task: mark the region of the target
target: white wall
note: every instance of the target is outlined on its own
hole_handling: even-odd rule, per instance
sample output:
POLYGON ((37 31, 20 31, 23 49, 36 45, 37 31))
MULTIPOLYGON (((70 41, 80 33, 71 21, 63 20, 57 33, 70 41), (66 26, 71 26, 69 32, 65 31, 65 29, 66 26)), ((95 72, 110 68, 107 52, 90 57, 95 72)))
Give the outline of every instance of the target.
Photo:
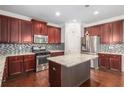
POLYGON ((81 23, 65 23, 65 54, 80 53, 81 51, 81 23))

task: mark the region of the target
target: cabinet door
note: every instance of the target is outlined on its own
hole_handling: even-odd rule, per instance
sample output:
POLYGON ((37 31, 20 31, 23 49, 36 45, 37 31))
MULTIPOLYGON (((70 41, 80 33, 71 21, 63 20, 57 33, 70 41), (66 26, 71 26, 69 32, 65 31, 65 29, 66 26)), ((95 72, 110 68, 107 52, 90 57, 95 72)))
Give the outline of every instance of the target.
POLYGON ((40 23, 41 27, 40 25, 41 35, 47 35, 47 33, 46 29, 47 31, 46 27, 46 23, 40 23))
POLYGON ((21 35, 22 43, 32 43, 32 23, 28 21, 21 21, 21 35))
POLYGON ((99 64, 100 68, 110 69, 108 68, 110 68, 109 63, 109 55, 105 54, 99 54, 99 64))
POLYGON ((111 55, 110 58, 110 69, 112 70, 121 71, 121 55, 111 55))
POLYGON ((9 21, 8 19, 9 23, 10 37, 10 42, 13 42, 18 43, 19 41, 19 27, 20 29, 19 20, 18 19, 10 18, 9 17, 9 21))
POLYGON ((9 76, 17 75, 18 74, 23 73, 23 56, 16 56, 12 57, 9 57, 8 60, 8 64, 9 70, 8 68, 9 72, 9 76))
POLYGON ((95 26, 91 27, 85 28, 85 32, 88 31, 89 35, 92 36, 100 36, 100 26, 95 26))
POLYGON ((35 59, 35 55, 25 55, 24 58, 24 71, 26 72, 35 70, 35 64, 36 66, 35 59))
POLYGON ((40 26, 40 22, 34 21, 32 21, 33 25, 33 34, 36 35, 41 35, 40 26))
POLYGON ((55 43, 61 43, 61 29, 57 28, 55 30, 55 39, 54 37, 55 41, 54 39, 55 43))
POLYGON ((8 17, 2 16, 1 17, 1 41, 4 42, 9 42, 8 39, 9 41, 8 37, 9 39, 8 26, 8 17))
POLYGON ((55 43, 55 38, 54 40, 55 37, 55 33, 54 28, 50 27, 48 27, 48 43, 55 43))
POLYGON ((101 25, 101 43, 105 44, 109 44, 111 41, 112 36, 111 33, 111 25, 109 24, 105 24, 101 25))
POLYGON ((49 78, 50 86, 53 87, 60 87, 61 85, 61 65, 58 64, 50 61, 49 64, 49 78))
POLYGON ((123 39, 123 21, 116 21, 118 22, 113 22, 112 25, 112 43, 116 43, 114 44, 118 43, 122 43, 123 39))

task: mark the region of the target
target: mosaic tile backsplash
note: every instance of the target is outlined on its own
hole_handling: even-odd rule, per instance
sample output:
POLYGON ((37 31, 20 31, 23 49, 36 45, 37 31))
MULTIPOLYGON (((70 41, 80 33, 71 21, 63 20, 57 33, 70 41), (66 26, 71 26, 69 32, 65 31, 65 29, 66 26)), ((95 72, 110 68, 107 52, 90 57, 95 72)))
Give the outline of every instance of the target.
POLYGON ((64 43, 60 43, 62 44, 0 44, 0 54, 11 54, 22 53, 31 52, 32 51, 32 47, 35 46, 42 47, 42 46, 46 47, 47 50, 64 50, 64 43))
POLYGON ((124 51, 124 43, 122 44, 101 44, 101 50, 99 51, 103 52, 107 52, 118 53, 122 53, 123 55, 124 51))

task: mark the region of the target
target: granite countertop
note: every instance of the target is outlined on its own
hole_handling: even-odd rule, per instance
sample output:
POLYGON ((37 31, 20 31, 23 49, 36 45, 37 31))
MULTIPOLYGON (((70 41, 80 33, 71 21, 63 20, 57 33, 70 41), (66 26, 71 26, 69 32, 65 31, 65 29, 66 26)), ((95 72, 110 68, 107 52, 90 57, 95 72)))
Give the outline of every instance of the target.
POLYGON ((64 55, 55 57, 51 57, 47 58, 49 60, 57 63, 67 67, 71 67, 81 63, 84 62, 88 61, 92 59, 94 59, 98 57, 98 55, 94 55, 93 53, 93 55, 85 54, 71 54, 67 55, 64 55))
POLYGON ((64 50, 50 50, 48 51, 52 53, 57 52, 64 52, 64 50))
POLYGON ((28 53, 20 53, 12 54, 8 54, 0 55, 0 85, 1 87, 2 80, 4 69, 5 64, 6 60, 7 57, 14 56, 27 55, 33 55, 35 53, 30 52, 28 53))

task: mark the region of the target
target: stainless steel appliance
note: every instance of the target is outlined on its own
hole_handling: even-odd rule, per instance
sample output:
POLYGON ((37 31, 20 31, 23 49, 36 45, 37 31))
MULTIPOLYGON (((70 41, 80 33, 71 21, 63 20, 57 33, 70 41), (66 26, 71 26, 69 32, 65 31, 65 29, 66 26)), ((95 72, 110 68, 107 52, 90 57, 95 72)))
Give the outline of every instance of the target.
POLYGON ((34 35, 34 43, 48 43, 48 36, 42 35, 34 35))
POLYGON ((82 52, 98 53, 100 49, 100 37, 96 36, 85 36, 87 37, 82 37, 82 40, 81 38, 82 41, 81 43, 82 47, 81 45, 82 50, 81 48, 82 52))
MULTIPOLYGON (((87 36, 89 35, 86 36, 81 38, 81 49, 82 53, 93 54, 97 54, 99 52, 100 48, 100 37, 96 36, 87 36)), ((91 68, 93 68, 97 69, 98 67, 98 57, 97 59, 91 60, 91 68)))
POLYGON ((48 51, 46 51, 45 47, 33 47, 32 49, 32 53, 33 51, 35 53, 36 61, 36 72, 48 69, 48 62, 47 57, 51 56, 50 55, 50 52, 48 51))

